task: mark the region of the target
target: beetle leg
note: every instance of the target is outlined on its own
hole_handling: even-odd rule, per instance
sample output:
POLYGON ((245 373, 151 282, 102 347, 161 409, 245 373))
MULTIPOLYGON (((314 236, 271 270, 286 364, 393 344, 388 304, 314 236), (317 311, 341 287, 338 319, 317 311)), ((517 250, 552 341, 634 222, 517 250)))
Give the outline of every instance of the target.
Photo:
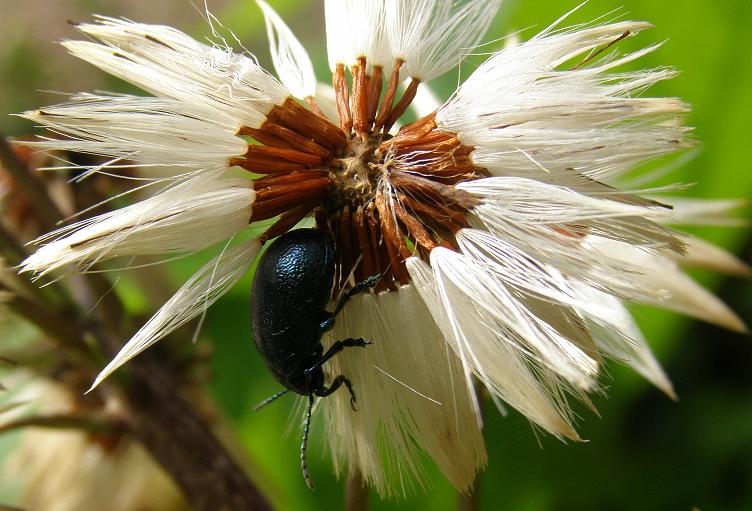
POLYGON ((356 284, 343 295, 339 300, 332 315, 334 316, 338 315, 347 302, 354 296, 374 287, 382 277, 382 274, 378 274, 372 276, 361 282, 356 284))
POLYGON ((339 374, 332 382, 329 388, 323 387, 314 391, 315 395, 320 397, 324 397, 328 396, 334 392, 343 384, 347 387, 351 397, 350 401, 351 407, 353 411, 357 411, 355 404, 357 400, 351 383, 345 376, 339 374))
POLYGON ((372 343, 362 338, 349 338, 334 342, 326 353, 312 366, 305 370, 305 374, 309 374, 320 367, 327 361, 347 347, 365 347, 372 343))
POLYGON ((382 274, 378 274, 372 276, 361 282, 356 284, 339 298, 334 311, 321 323, 320 330, 322 333, 330 330, 334 325, 335 318, 341 311, 350 298, 376 286, 377 282, 382 278, 382 274))
MULTIPOLYGON (((327 361, 347 347, 365 347, 372 343, 362 338, 350 338, 336 341, 329 349, 315 364, 304 371, 307 383, 312 373, 320 368, 327 361)), ((356 398, 350 381, 342 375, 338 375, 332 382, 329 388, 323 387, 314 391, 315 395, 320 397, 324 397, 329 395, 335 391, 344 383, 348 389, 351 397, 350 403, 353 410, 357 411, 355 406, 356 398)))

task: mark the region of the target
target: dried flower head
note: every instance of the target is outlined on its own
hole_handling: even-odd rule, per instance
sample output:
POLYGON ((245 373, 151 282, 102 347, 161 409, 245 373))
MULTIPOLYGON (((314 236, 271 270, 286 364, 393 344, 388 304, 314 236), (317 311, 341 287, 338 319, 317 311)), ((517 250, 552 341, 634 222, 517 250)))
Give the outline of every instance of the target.
POLYGON ((650 303, 743 331, 745 326, 729 308, 686 276, 678 265, 689 261, 731 271, 748 271, 732 256, 666 226, 690 218, 703 207, 691 203, 672 208, 664 201, 613 187, 613 181, 640 163, 688 146, 681 118, 688 108, 680 99, 641 97, 647 88, 676 74, 671 69, 615 70, 659 48, 659 43, 634 52, 620 53, 619 42, 651 26, 645 22, 619 21, 560 28, 564 17, 531 39, 493 53, 444 103, 433 103, 425 83, 458 65, 467 50, 479 44, 499 5, 499 0, 326 1, 327 37, 333 88, 318 83, 306 51, 271 7, 259 0, 267 25, 277 80, 246 53, 235 53, 214 30, 216 44, 205 45, 172 28, 103 17, 76 27, 91 40, 63 42, 71 53, 147 91, 154 96, 79 94, 63 104, 23 114, 56 134, 34 145, 110 157, 109 163, 89 171, 115 173, 124 168, 170 168, 172 175, 149 183, 163 188, 142 202, 59 229, 40 240, 46 243, 22 268, 41 274, 72 264, 84 270, 111 257, 190 252, 212 246, 249 228, 260 235, 235 246, 226 246, 161 308, 100 374, 95 385, 129 359, 202 312, 246 272, 263 244, 309 218, 334 237, 337 263, 333 297, 372 274, 384 274, 375 292, 352 299, 325 341, 362 336, 374 343, 368 350, 341 354, 326 364, 328 373, 348 375, 357 391, 361 410, 353 414, 347 394, 320 401, 336 465, 356 468, 383 493, 401 491, 420 475, 420 452, 427 453, 457 489, 468 490, 486 459, 473 377, 485 385, 499 406, 512 405, 537 426, 560 438, 578 439, 569 402, 598 389, 597 377, 605 356, 627 363, 668 394, 674 391, 624 305, 628 302, 650 303), (397 128, 404 113, 417 106, 418 120, 397 128), (247 170, 249 179, 228 178, 231 166, 247 170))

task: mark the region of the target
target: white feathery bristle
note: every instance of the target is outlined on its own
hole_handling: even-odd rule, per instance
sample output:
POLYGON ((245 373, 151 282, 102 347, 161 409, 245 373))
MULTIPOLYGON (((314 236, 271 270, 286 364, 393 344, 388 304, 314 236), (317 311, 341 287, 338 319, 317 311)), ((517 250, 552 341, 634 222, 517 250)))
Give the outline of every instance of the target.
POLYGON ((574 276, 593 283, 596 287, 625 298, 654 302, 666 299, 668 290, 650 285, 639 276, 643 273, 639 265, 628 259, 613 257, 584 242, 584 237, 591 234, 621 242, 649 252, 682 252, 685 247, 677 235, 651 220, 664 218, 665 209, 650 202, 643 204, 608 200, 609 194, 591 196, 577 193, 572 190, 525 178, 495 177, 458 184, 458 188, 468 191, 481 198, 481 202, 471 209, 473 215, 469 219, 473 227, 482 227, 510 243, 538 261, 549 264, 568 276, 574 276))
POLYGON ((358 412, 350 410, 350 396, 344 388, 319 403, 327 418, 329 442, 338 471, 343 471, 343 462, 360 470, 365 480, 372 484, 383 494, 409 493, 413 482, 424 483, 421 468, 423 453, 427 453, 459 491, 471 490, 476 473, 487 463, 474 392, 468 385, 460 362, 444 340, 441 332, 414 286, 407 285, 394 292, 354 297, 337 318, 334 329, 325 339, 325 350, 331 341, 351 337, 362 337, 373 343, 365 348, 347 348, 324 366, 330 379, 341 373, 351 380, 357 399, 358 412))
POLYGON ((456 188, 469 192, 482 199, 481 205, 474 208, 474 211, 481 209, 494 209, 494 214, 516 225, 561 225, 582 223, 595 220, 637 216, 644 218, 662 218, 665 214, 665 209, 660 207, 644 207, 608 199, 608 195, 595 196, 578 193, 567 188, 546 183, 533 179, 517 177, 491 177, 459 183, 456 188))
POLYGON ((125 345, 96 378, 89 391, 96 387, 118 368, 172 332, 204 312, 236 283, 247 271, 261 248, 260 242, 255 238, 238 246, 226 249, 196 272, 125 345))
POLYGON ((496 281, 491 282, 481 268, 461 255, 438 247, 431 252, 431 267, 416 258, 407 259, 407 267, 413 281, 466 371, 474 373, 488 387, 495 399, 500 398, 515 408, 537 425, 558 437, 579 439, 572 425, 565 393, 569 386, 562 381, 545 365, 536 361, 529 348, 526 353, 512 328, 522 331, 532 330, 541 324, 522 323, 530 318, 513 317, 504 310, 519 304, 503 303, 510 295, 500 289, 496 281))
MULTIPOLYGON (((497 243, 484 244, 480 242, 471 247, 466 236, 461 255, 445 249, 432 252, 431 260, 435 275, 447 283, 451 282, 455 290, 462 293, 475 309, 485 312, 486 322, 498 325, 495 338, 485 339, 490 343, 506 343, 516 348, 535 365, 543 365, 576 387, 587 390, 594 386, 598 369, 597 362, 578 347, 579 343, 563 337, 554 325, 548 324, 544 319, 545 315, 538 314, 540 309, 545 309, 534 294, 520 295, 518 286, 512 287, 509 282, 520 282, 510 276, 509 271, 492 259, 476 259, 480 250, 506 250, 507 254, 520 256, 508 247, 497 243)), ((520 257, 517 262, 524 260, 520 257)))
POLYGON ((392 61, 384 20, 386 3, 381 0, 325 0, 325 11, 328 57, 330 68, 333 72, 337 64, 343 64, 348 67, 357 63, 358 58, 365 57, 369 65, 385 66, 392 61))
POLYGON ((97 23, 77 25, 80 31, 100 41, 102 44, 85 41, 64 41, 63 45, 74 55, 87 61, 109 73, 130 82, 155 95, 176 99, 191 105, 203 105, 225 115, 235 124, 257 127, 265 120, 265 115, 276 105, 283 103, 289 96, 289 91, 256 63, 254 59, 233 52, 230 48, 206 45, 171 27, 144 24, 98 16, 97 23))
POLYGON ((583 242, 582 235, 586 231, 569 234, 569 226, 563 226, 563 231, 557 231, 555 226, 548 226, 542 224, 536 228, 535 224, 519 225, 499 215, 497 211, 480 205, 473 208, 474 215, 469 218, 471 225, 480 229, 486 229, 492 234, 511 243, 516 247, 536 260, 547 264, 568 276, 576 277, 591 283, 598 288, 624 298, 653 302, 660 301, 668 297, 668 292, 664 289, 648 285, 641 277, 634 277, 642 274, 641 268, 630 261, 613 258, 597 250, 583 242))
POLYGON ((591 300, 582 300, 575 288, 570 284, 570 280, 555 267, 537 260, 511 243, 484 230, 463 228, 459 230, 456 235, 458 245, 462 253, 490 274, 501 280, 505 285, 514 289, 516 297, 521 293, 530 297, 544 297, 549 303, 561 307, 570 307, 581 313, 601 318, 605 321, 618 321, 619 315, 612 317, 609 308, 591 300))
POLYGON ((248 225, 255 196, 250 181, 239 179, 221 179, 201 176, 176 184, 149 198, 129 206, 69 225, 42 237, 37 242, 53 240, 40 248, 21 264, 21 271, 30 271, 42 275, 69 264, 75 264, 84 269, 88 269, 97 262, 120 256, 189 252, 202 249, 229 238, 248 225))
POLYGON ((598 304, 610 311, 605 322, 603 316, 590 315, 584 317, 588 329, 591 333, 600 351, 606 356, 629 366, 670 397, 676 400, 676 394, 670 380, 656 359, 634 319, 622 302, 615 296, 599 291, 583 282, 572 278, 569 283, 581 300, 598 304))
POLYGON ((587 58, 589 52, 614 41, 626 33, 634 34, 650 25, 639 22, 622 22, 592 28, 554 33, 545 32, 532 39, 494 54, 467 79, 448 102, 439 109, 436 119, 438 127, 458 133, 462 142, 475 148, 472 157, 474 162, 496 174, 530 176, 546 174, 554 177, 575 172, 598 179, 619 175, 641 161, 687 146, 684 139, 688 129, 680 125, 679 118, 689 108, 676 98, 637 98, 640 93, 655 83, 673 77, 676 73, 669 69, 660 69, 608 74, 612 68, 639 58, 661 46, 655 45, 621 56, 611 53, 577 69, 574 57, 587 58), (566 61, 568 69, 556 69, 566 61))
POLYGON ((448 0, 394 0, 386 3, 386 11, 385 30, 389 37, 393 56, 406 62, 409 75, 424 82, 432 79, 457 66, 463 59, 481 40, 493 20, 502 0, 482 0, 459 2, 448 0))
POLYGON ((679 313, 687 315, 739 332, 747 332, 747 326, 731 309, 712 293, 701 286, 681 270, 677 264, 666 256, 625 243, 590 235, 585 238, 584 242, 597 253, 612 260, 624 262, 640 270, 622 277, 646 288, 663 290, 665 294, 663 299, 651 300, 641 296, 641 300, 679 313))
POLYGON ((730 252, 720 247, 695 236, 684 235, 682 238, 687 248, 686 253, 682 254, 668 253, 667 255, 680 265, 685 266, 702 268, 739 277, 748 278, 752 277, 752 267, 730 252))
POLYGON ((571 189, 532 179, 516 177, 492 177, 458 184, 457 188, 470 192, 483 200, 472 210, 487 224, 506 224, 513 228, 538 233, 547 237, 556 228, 575 236, 585 233, 593 233, 642 246, 663 247, 667 249, 682 251, 681 243, 672 232, 652 220, 662 220, 666 214, 665 208, 650 202, 643 204, 617 200, 620 196, 606 193, 579 193, 571 189))
POLYGON ((294 96, 301 99, 315 96, 317 83, 312 64, 307 52, 299 41, 277 13, 264 0, 256 0, 264 15, 270 47, 270 51, 275 68, 282 83, 294 96))
POLYGON ((239 126, 234 126, 225 118, 215 116, 215 112, 199 104, 191 105, 173 99, 119 95, 77 94, 65 103, 27 112, 21 116, 47 128, 64 138, 47 138, 26 144, 45 149, 64 150, 134 161, 140 164, 197 168, 226 168, 228 158, 241 155, 247 150, 247 144, 235 134, 239 126))
POLYGON ((540 339, 529 343, 543 353, 542 358, 553 369, 563 365, 557 372, 563 376, 570 375, 571 383, 587 388, 593 386, 598 368, 598 354, 589 332, 581 323, 578 316, 593 316, 604 322, 615 322, 619 320, 608 308, 595 301, 583 299, 571 285, 569 279, 555 268, 535 259, 512 244, 483 230, 465 228, 458 231, 457 240, 461 252, 491 278, 498 279, 501 286, 508 287, 515 299, 519 300, 526 313, 543 321, 532 320, 541 331, 540 339), (560 335, 548 336, 552 328, 560 335))
POLYGON ((651 197, 671 205, 672 209, 667 219, 667 223, 686 225, 709 225, 742 227, 749 226, 749 220, 740 217, 735 211, 749 204, 749 199, 714 199, 679 197, 673 196, 669 197, 651 197))

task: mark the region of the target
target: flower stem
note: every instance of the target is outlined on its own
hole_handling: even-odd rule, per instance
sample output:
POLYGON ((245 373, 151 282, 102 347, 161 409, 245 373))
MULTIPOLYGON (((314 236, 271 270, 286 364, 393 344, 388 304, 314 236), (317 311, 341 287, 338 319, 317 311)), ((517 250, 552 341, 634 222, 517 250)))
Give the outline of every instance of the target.
POLYGON ((74 414, 59 414, 31 416, 0 424, 0 434, 26 427, 37 427, 61 430, 67 429, 80 430, 97 433, 104 432, 110 433, 115 432, 120 432, 123 428, 123 424, 118 421, 108 417, 92 414, 74 414))
POLYGON ((131 363, 133 379, 128 390, 128 398, 132 413, 130 426, 135 436, 172 477, 196 511, 239 510, 262 510, 271 509, 270 505, 240 467, 213 435, 207 426, 195 413, 188 403, 181 398, 178 391, 156 363, 151 361, 151 354, 147 353, 131 363))
POLYGON ((476 475, 473 488, 469 494, 463 493, 459 493, 457 498, 456 507, 456 511, 478 511, 480 508, 480 478, 476 475))
POLYGON ((32 171, 17 155, 13 148, 4 135, 0 134, 0 164, 10 173, 18 187, 31 203, 38 217, 44 224, 47 230, 51 230, 63 216, 59 209, 46 193, 46 188, 42 182, 32 171))
POLYGON ((366 511, 368 508, 368 501, 369 491, 363 480, 362 475, 358 469, 354 468, 350 473, 345 491, 345 507, 346 511, 366 511))
MULTIPOLYGON (((13 294, 5 305, 18 315, 24 318, 61 343, 61 345, 78 358, 89 364, 94 360, 87 345, 83 342, 81 333, 71 321, 48 309, 45 305, 18 294, 13 294)), ((3 285, 0 288, 5 289, 3 285)))

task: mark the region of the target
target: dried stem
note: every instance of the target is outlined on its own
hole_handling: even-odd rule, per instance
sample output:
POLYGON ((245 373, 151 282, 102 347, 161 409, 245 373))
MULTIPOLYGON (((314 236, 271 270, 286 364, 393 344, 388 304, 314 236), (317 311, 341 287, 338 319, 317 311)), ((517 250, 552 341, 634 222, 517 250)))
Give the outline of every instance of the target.
POLYGON ((18 187, 34 207, 35 211, 47 230, 51 230, 63 216, 56 204, 50 198, 45 191, 45 185, 17 155, 13 148, 4 135, 0 134, 0 164, 10 173, 18 187))
POLYGON ((262 510, 271 509, 270 505, 236 462, 214 436, 207 426, 196 414, 187 402, 182 399, 172 383, 147 352, 132 364, 133 381, 128 393, 128 398, 132 413, 130 427, 134 435, 171 476, 181 489, 188 500, 197 511, 213 511, 262 510))
POLYGON ((478 511, 480 508, 480 478, 476 475, 473 489, 469 494, 460 492, 457 497, 456 506, 456 511, 478 511))
POLYGON ((368 121, 369 114, 368 91, 368 78, 366 75, 366 59, 362 56, 358 61, 357 65, 352 68, 353 82, 353 106, 352 110, 353 122, 356 134, 360 136, 366 136, 371 126, 368 121))
POLYGON ((0 433, 3 433, 26 427, 33 427, 48 428, 58 430, 64 429, 83 430, 88 432, 117 434, 125 431, 125 425, 122 421, 98 414, 73 414, 66 414, 37 415, 3 423, 0 427, 0 433))
POLYGON ((68 350, 76 357, 88 363, 92 362, 94 358, 75 324, 68 319, 48 309, 45 305, 18 294, 14 294, 4 305, 21 317, 36 325, 52 338, 60 342, 62 346, 68 350))
POLYGON ((8 506, 6 505, 0 504, 0 511, 27 511, 20 508, 8 506))
POLYGON ((368 503, 369 491, 363 480, 362 475, 357 468, 351 470, 351 472, 347 482, 345 497, 345 511, 367 511, 368 507, 368 503))
POLYGON ((375 130, 377 131, 381 130, 391 113, 393 103, 397 90, 399 80, 400 70, 403 64, 403 60, 397 59, 394 62, 391 74, 388 83, 387 88, 378 111, 375 123, 375 130))
POLYGON ((352 114, 350 109, 349 86, 346 78, 343 64, 337 64, 333 77, 333 86, 335 90, 336 101, 338 112, 340 128, 347 134, 351 131, 353 124, 352 114))
POLYGON ((384 132, 388 132, 394 124, 404 113, 415 97, 420 81, 414 78, 413 78, 399 102, 395 105, 383 126, 384 132))
POLYGON ((0 224, 0 251, 10 265, 15 266, 19 264, 22 260, 26 258, 28 254, 20 243, 16 240, 14 236, 10 233, 0 224))

